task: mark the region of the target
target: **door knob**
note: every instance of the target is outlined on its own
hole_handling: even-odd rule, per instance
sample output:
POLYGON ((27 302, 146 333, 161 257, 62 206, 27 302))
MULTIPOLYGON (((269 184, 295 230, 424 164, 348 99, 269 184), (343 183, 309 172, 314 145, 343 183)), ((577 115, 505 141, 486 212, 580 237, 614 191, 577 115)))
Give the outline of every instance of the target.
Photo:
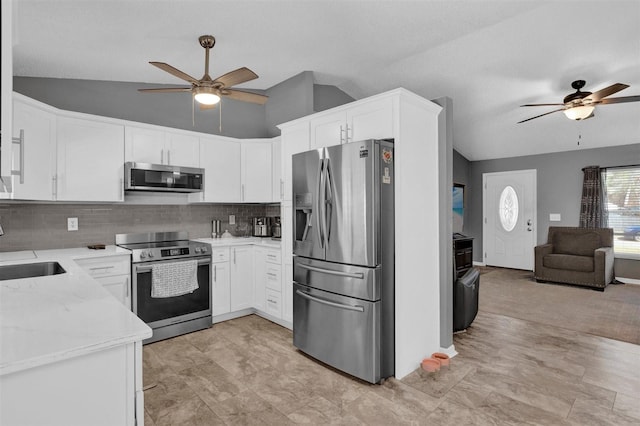
POLYGON ((527 225, 530 226, 532 225, 532 220, 530 219, 528 220, 527 221, 527 225))

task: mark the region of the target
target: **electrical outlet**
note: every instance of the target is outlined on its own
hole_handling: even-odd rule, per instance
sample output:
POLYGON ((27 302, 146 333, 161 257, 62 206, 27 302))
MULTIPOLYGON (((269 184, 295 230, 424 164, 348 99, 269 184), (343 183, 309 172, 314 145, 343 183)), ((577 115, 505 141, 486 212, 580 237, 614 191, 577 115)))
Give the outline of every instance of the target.
POLYGON ((74 218, 67 218, 67 227, 68 231, 77 231, 78 229, 78 218, 74 218))
POLYGON ((229 223, 230 225, 234 225, 236 223, 235 220, 235 215, 229 215, 229 223))

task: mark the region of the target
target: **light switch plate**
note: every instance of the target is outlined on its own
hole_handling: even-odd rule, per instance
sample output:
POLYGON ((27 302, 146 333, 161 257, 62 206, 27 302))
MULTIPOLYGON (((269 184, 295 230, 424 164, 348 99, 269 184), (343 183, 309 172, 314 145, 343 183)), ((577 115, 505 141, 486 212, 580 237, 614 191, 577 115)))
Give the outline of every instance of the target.
POLYGON ((235 223, 235 215, 229 215, 229 223, 230 225, 234 225, 235 223))
POLYGON ((557 222, 561 221, 561 214, 550 214, 549 216, 549 220, 553 222, 557 222))
POLYGON ((74 218, 69 218, 67 219, 68 231, 77 231, 78 229, 78 218, 74 218))

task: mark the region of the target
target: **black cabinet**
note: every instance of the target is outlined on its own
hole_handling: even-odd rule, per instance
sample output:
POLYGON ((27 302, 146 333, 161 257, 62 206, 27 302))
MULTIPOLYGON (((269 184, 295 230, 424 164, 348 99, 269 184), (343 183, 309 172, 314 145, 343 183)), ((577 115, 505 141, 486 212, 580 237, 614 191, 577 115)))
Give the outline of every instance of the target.
POLYGON ((454 281, 464 275, 473 265, 473 238, 467 237, 461 234, 454 234, 453 241, 453 254, 454 276, 454 281))

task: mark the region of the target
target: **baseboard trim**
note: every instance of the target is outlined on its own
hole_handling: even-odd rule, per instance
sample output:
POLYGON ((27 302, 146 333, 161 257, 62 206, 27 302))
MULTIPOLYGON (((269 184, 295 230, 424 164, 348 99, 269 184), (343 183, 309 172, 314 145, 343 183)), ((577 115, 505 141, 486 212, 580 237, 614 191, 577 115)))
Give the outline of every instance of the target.
POLYGON ((615 279, 622 282, 626 284, 640 285, 640 280, 638 279, 629 278, 623 277, 615 277, 615 279))
POLYGON ((454 345, 453 344, 447 348, 440 348, 439 352, 444 353, 450 357, 451 358, 455 357, 458 353, 455 349, 454 345))
POLYGON ((479 266, 483 267, 487 265, 483 262, 481 262, 473 261, 473 266, 479 266))

